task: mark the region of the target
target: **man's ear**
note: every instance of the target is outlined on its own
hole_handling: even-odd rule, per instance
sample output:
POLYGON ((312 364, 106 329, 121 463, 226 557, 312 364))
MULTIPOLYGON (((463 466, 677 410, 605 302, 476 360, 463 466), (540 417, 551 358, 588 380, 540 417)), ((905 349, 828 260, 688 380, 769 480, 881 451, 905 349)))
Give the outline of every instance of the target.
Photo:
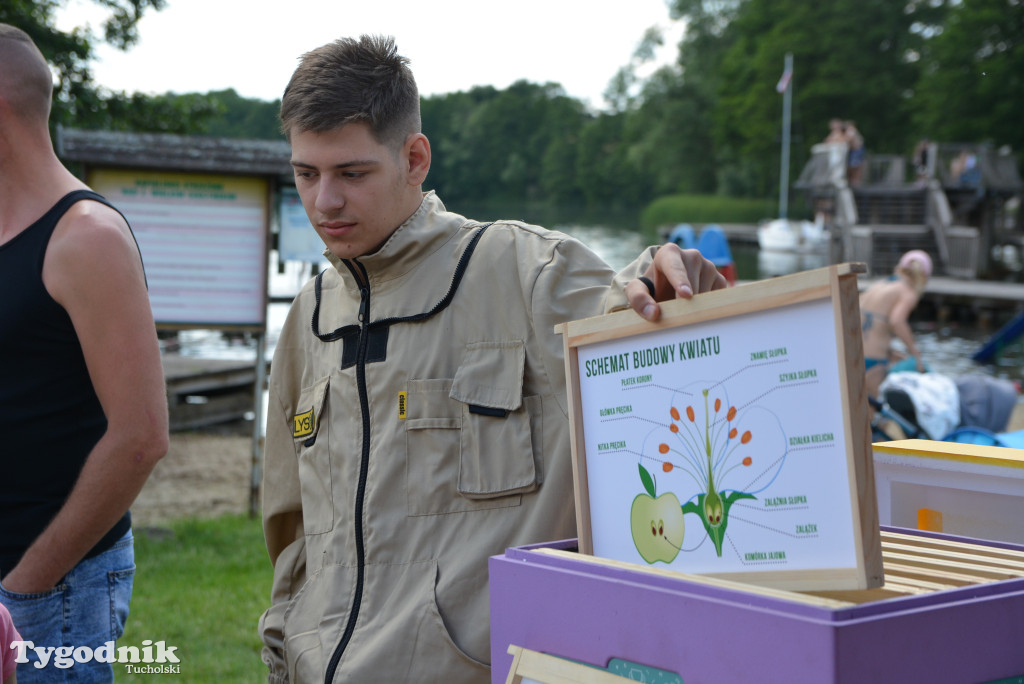
POLYGON ((410 185, 420 186, 424 182, 430 168, 431 154, 429 140, 421 133, 417 133, 410 136, 406 142, 406 157, 408 161, 408 178, 410 185))

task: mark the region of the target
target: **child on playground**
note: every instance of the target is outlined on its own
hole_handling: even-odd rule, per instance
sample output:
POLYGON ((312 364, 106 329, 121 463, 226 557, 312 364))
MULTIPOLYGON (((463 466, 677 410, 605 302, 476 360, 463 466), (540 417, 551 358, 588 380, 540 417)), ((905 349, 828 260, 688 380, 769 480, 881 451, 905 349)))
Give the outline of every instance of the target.
POLYGON ((15 650, 11 648, 11 643, 22 640, 13 624, 11 617, 6 607, 0 602, 0 651, 0 684, 16 684, 17 680, 16 673, 15 650))

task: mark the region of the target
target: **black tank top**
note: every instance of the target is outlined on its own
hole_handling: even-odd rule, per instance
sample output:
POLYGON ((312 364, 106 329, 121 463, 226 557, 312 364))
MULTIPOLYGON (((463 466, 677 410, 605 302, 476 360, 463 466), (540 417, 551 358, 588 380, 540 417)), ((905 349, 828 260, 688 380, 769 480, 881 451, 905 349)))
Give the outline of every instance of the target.
MULTIPOLYGON (((31 226, 0 247, 0 577, 8 573, 63 505, 75 483, 86 458, 105 432, 108 422, 92 385, 78 337, 68 314, 49 294, 42 281, 43 262, 50 238, 59 220, 75 202, 88 198, 112 207, 103 197, 89 190, 71 191, 31 226)), ((130 529, 130 516, 127 512, 86 557, 91 557, 107 549, 130 529)))

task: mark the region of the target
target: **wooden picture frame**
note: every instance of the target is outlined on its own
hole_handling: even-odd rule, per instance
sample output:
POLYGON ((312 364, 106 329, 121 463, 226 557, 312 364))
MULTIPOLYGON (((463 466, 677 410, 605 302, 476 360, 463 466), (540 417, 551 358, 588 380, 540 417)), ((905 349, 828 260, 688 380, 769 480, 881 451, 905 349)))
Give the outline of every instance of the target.
POLYGON ((862 264, 841 264, 662 303, 661 320, 651 324, 630 310, 562 324, 572 429, 571 438, 580 551, 591 555, 792 590, 839 590, 881 587, 883 576, 860 323, 857 273, 865 271, 862 264))

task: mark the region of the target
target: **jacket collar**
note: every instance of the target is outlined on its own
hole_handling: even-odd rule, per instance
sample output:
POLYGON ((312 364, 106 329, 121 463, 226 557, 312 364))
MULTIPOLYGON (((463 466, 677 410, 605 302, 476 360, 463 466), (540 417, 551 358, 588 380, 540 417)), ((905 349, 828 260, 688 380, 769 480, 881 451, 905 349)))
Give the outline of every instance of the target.
MULTIPOLYGON (((390 281, 398 279, 414 270, 423 262, 452 239, 467 220, 463 217, 447 211, 440 198, 432 191, 425 193, 419 207, 405 222, 398 227, 377 251, 348 261, 361 263, 369 276, 371 288, 385 287, 390 281)), ((339 273, 346 285, 358 288, 345 261, 326 249, 324 255, 339 273)))
MULTIPOLYGON (((348 299, 357 302, 361 300, 360 283, 354 274, 366 273, 371 297, 370 320, 418 314, 431 309, 447 294, 465 244, 476 232, 466 229, 479 225, 462 216, 447 211, 439 198, 432 192, 427 192, 415 213, 400 226, 376 252, 359 258, 343 260, 325 251, 348 299)), ((321 330, 327 330, 332 323, 330 313, 322 312, 321 330)))

